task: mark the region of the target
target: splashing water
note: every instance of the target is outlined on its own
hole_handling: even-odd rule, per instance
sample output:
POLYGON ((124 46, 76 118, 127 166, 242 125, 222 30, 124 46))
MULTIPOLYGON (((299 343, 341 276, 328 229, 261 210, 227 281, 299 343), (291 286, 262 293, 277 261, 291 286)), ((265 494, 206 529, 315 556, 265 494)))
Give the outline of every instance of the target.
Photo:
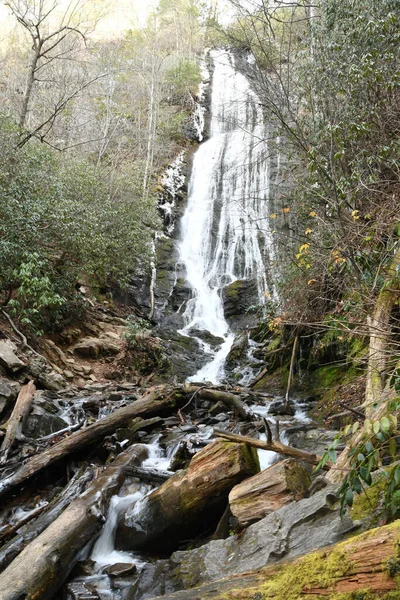
POLYGON ((188 303, 184 315, 186 325, 180 332, 189 336, 191 328, 206 330, 225 340, 210 363, 193 376, 192 380, 206 380, 217 383, 223 375, 223 365, 234 338, 225 319, 221 293, 222 287, 239 279, 257 279, 259 300, 263 301, 266 286, 265 271, 265 258, 272 255, 272 237, 269 225, 270 166, 267 129, 263 119, 261 104, 245 76, 235 70, 234 57, 225 51, 212 51, 214 67, 211 107, 212 117, 209 139, 199 147, 194 157, 187 209, 182 220, 182 237, 180 247, 180 258, 186 269, 186 277, 193 290, 193 297, 188 303))

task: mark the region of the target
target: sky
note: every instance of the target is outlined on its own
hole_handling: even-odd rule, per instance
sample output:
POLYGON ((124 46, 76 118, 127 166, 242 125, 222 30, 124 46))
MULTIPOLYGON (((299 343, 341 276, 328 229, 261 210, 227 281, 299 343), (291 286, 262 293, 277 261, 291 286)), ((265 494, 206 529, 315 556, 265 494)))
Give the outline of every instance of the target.
MULTIPOLYGON (((117 36, 131 27, 144 23, 150 10, 157 5, 158 0, 109 0, 109 9, 107 14, 97 26, 96 35, 101 38, 107 38, 117 36)), ((4 42, 9 34, 15 26, 15 20, 11 17, 7 8, 0 0, 0 44, 4 42)), ((67 0, 60 0, 60 4, 68 4, 67 0)))

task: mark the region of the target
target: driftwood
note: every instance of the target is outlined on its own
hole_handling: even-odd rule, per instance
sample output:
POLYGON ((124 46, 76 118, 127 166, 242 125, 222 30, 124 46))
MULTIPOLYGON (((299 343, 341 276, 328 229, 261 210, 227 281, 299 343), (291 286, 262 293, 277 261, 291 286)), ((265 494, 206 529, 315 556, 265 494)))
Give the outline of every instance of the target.
POLYGON ((169 471, 159 470, 152 468, 131 466, 126 471, 126 475, 130 477, 134 477, 146 482, 155 483, 162 483, 169 479, 175 473, 169 471))
POLYGON ((293 501, 304 498, 311 483, 309 472, 298 461, 291 459, 278 462, 252 477, 245 480, 233 488, 229 495, 229 503, 231 512, 237 520, 240 527, 246 527, 252 523, 261 519, 270 513, 293 501))
POLYGON ((124 480, 126 468, 133 463, 140 463, 147 454, 147 448, 142 445, 135 445, 118 456, 112 464, 102 471, 82 496, 72 502, 66 510, 40 535, 25 548, 0 576, 0 600, 15 600, 20 597, 29 600, 49 600, 60 587, 78 559, 80 551, 93 539, 103 525, 111 496, 117 493, 124 480))
POLYGON ((251 420, 255 417, 245 407, 239 398, 233 393, 214 388, 195 386, 197 385, 186 385, 182 388, 185 393, 196 394, 197 397, 208 400, 212 400, 216 402, 220 401, 226 405, 229 409, 233 409, 245 421, 251 420))
POLYGON ((3 570, 27 545, 47 528, 62 512, 71 502, 83 492, 94 477, 95 473, 93 466, 84 471, 83 474, 81 470, 77 472, 59 496, 55 498, 45 507, 41 515, 33 522, 22 527, 17 536, 12 539, 1 547, 0 552, 0 570, 3 570))
POLYGON ((400 533, 400 520, 395 523, 372 530, 335 545, 301 557, 291 562, 270 565, 256 571, 238 574, 194 588, 164 595, 162 600, 225 600, 229 598, 240 598, 240 600, 253 600, 260 597, 266 600, 284 600, 291 598, 307 600, 311 598, 321 599, 346 598, 398 598, 397 570, 398 560, 398 541, 400 533))
POLYGON ((0 450, 1 454, 0 464, 5 464, 9 453, 15 441, 23 438, 22 430, 25 420, 29 414, 36 389, 33 381, 31 381, 22 387, 20 391, 13 410, 7 425, 7 431, 0 450))
POLYGON ((5 495, 11 490, 42 470, 62 458, 95 442, 114 431, 128 421, 139 416, 149 417, 154 416, 167 409, 170 411, 176 407, 175 389, 167 386, 155 389, 132 404, 119 409, 108 416, 85 428, 71 434, 43 452, 31 458, 14 473, 3 479, 0 483, 0 497, 5 495))
POLYGON ((232 487, 244 479, 256 473, 259 469, 257 457, 254 451, 242 444, 233 444, 223 441, 216 441, 196 454, 191 461, 188 469, 177 472, 157 489, 147 496, 138 514, 134 507, 128 509, 117 530, 116 539, 116 546, 125 549, 142 549, 147 551, 168 552, 177 548, 180 542, 191 539, 207 530, 215 527, 226 506, 228 495, 232 487))
MULTIPOLYGON (((304 450, 297 449, 292 446, 288 446, 278 441, 262 441, 258 439, 231 433, 221 429, 214 428, 214 434, 219 437, 226 439, 233 442, 241 443, 264 450, 274 451, 280 454, 301 460, 310 464, 317 465, 322 458, 317 455, 304 450)), ((325 465, 325 470, 329 469, 329 465, 325 465)))

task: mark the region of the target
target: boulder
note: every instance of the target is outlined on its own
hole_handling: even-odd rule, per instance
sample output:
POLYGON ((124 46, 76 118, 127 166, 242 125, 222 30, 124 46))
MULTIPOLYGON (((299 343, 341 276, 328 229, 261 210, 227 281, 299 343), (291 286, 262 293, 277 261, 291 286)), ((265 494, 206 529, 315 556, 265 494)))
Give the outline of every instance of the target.
POLYGON ((6 370, 12 373, 16 373, 21 370, 25 367, 25 363, 18 357, 17 352, 18 351, 16 345, 9 340, 0 340, 0 365, 4 366, 6 370))
POLYGON ((251 448, 243 444, 238 444, 222 441, 216 441, 197 453, 191 461, 188 469, 176 473, 146 498, 138 510, 138 505, 128 508, 119 524, 116 535, 116 548, 163 552, 168 552, 177 548, 181 541, 191 539, 215 526, 225 509, 229 492, 237 483, 259 471, 259 465, 256 452, 251 448))
POLYGON ((272 402, 269 408, 269 414, 273 416, 284 416, 288 415, 293 417, 295 413, 295 407, 294 403, 290 399, 287 403, 283 397, 282 399, 276 400, 272 402))
POLYGON ((162 568, 158 569, 153 565, 144 567, 137 583, 131 590, 127 600, 137 600, 147 596, 147 589, 159 590, 163 588, 169 591, 173 585, 175 590, 187 589, 223 578, 230 578, 234 575, 262 568, 267 565, 287 560, 340 541, 351 532, 355 532, 358 527, 348 516, 341 518, 339 506, 334 493, 336 489, 331 487, 317 493, 312 497, 288 504, 250 526, 244 533, 221 540, 216 540, 190 551, 180 551, 173 553, 169 561, 162 561, 162 568), (149 582, 148 569, 159 577, 149 582))
POLYGON ((259 304, 258 293, 258 287, 257 280, 253 279, 249 280, 245 279, 235 281, 223 287, 222 291, 222 295, 224 314, 231 326, 233 330, 239 332, 246 328, 256 325, 256 320, 255 315, 249 313, 250 307, 259 304))
POLYGON ((294 500, 298 501, 304 498, 311 483, 311 479, 307 470, 297 461, 292 458, 276 463, 258 474, 245 480, 233 488, 229 495, 229 503, 231 512, 240 527, 246 527, 294 500))
POLYGON ((24 425, 23 432, 27 437, 38 439, 56 432, 68 426, 70 424, 60 416, 61 410, 57 400, 53 399, 48 396, 49 392, 38 390, 35 395, 30 413, 24 425))
POLYGON ((113 355, 118 354, 121 350, 121 346, 116 340, 111 338, 108 336, 101 336, 99 337, 89 337, 81 339, 73 348, 74 353, 87 358, 97 358, 103 355, 113 355))
POLYGON ((229 369, 232 369, 241 364, 243 360, 246 356, 248 348, 248 337, 247 333, 242 333, 237 335, 226 358, 225 367, 229 369))
POLYGON ((0 381, 0 415, 2 415, 6 410, 10 409, 13 403, 16 399, 20 389, 20 385, 18 383, 6 381, 0 381))
POLYGON ((306 450, 311 451, 319 455, 323 455, 328 448, 330 447, 338 433, 338 431, 321 428, 310 428, 308 427, 294 433, 293 434, 290 427, 287 432, 290 437, 290 441, 291 445, 302 450, 306 450))

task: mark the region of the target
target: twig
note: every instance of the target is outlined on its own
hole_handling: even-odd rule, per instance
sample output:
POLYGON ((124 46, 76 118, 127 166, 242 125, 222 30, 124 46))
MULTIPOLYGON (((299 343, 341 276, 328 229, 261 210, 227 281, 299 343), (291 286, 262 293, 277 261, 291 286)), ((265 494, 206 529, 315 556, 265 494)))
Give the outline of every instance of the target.
POLYGON ((299 338, 299 334, 296 334, 295 340, 294 340, 291 358, 288 380, 288 381, 286 393, 285 400, 286 407, 288 405, 289 401, 289 395, 291 383, 293 375, 294 364, 295 360, 297 347, 299 338))

